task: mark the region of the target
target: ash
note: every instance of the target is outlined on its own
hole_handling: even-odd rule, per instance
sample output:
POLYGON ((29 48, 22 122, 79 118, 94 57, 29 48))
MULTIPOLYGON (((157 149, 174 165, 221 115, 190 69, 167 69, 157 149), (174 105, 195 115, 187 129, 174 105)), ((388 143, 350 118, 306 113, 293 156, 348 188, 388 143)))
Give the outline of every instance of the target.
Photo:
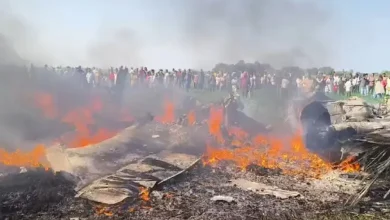
POLYGON ((327 212, 338 212, 348 197, 346 189, 340 188, 336 190, 324 187, 314 180, 297 177, 283 175, 278 171, 259 169, 254 169, 253 165, 246 171, 242 171, 228 163, 217 166, 219 168, 204 167, 200 165, 179 178, 175 179, 151 192, 149 201, 137 200, 128 200, 118 205, 105 207, 82 199, 75 199, 74 184, 66 179, 59 173, 55 174, 49 171, 39 170, 16 174, 10 174, 0 178, 0 200, 1 206, 0 219, 115 219, 241 219, 327 219, 321 217, 327 212), (235 179, 245 179, 252 182, 261 183, 285 190, 290 190, 298 192, 299 196, 281 199, 271 195, 264 195, 251 191, 243 190, 230 182, 235 179), (224 200, 216 201, 211 200, 214 196, 231 197, 233 201, 224 200), (107 211, 101 212, 102 207, 107 211))

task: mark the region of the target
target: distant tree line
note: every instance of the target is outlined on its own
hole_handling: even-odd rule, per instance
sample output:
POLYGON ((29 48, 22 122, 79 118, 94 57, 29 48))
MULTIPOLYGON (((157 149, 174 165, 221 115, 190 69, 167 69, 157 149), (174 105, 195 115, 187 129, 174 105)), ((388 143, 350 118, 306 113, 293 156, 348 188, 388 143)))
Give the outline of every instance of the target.
MULTIPOLYGON (((360 72, 355 72, 352 70, 347 70, 335 71, 334 68, 328 66, 317 68, 310 68, 306 69, 295 66, 289 66, 278 69, 273 68, 270 64, 262 63, 257 61, 253 63, 247 63, 241 60, 235 64, 230 64, 220 63, 215 65, 212 71, 233 72, 240 72, 245 71, 252 72, 277 74, 278 75, 283 74, 290 73, 295 76, 310 75, 312 76, 320 74, 333 75, 335 74, 340 75, 349 75, 364 74, 360 72)), ((384 71, 379 74, 390 76, 390 71, 384 71)))

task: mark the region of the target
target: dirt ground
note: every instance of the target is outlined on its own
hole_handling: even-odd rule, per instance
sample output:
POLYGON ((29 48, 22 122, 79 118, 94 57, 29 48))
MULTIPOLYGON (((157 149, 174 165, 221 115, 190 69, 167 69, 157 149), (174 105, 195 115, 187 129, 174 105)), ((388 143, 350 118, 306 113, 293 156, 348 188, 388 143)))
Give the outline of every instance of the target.
POLYGON ((308 219, 390 219, 384 213, 373 212, 368 203, 360 204, 355 207, 345 207, 344 203, 349 197, 348 190, 353 183, 346 184, 349 180, 345 180, 344 184, 339 184, 335 187, 329 187, 325 184, 319 184, 318 180, 307 179, 282 175, 277 171, 258 169, 251 169, 247 171, 241 171, 227 164, 216 168, 205 167, 201 165, 178 179, 151 193, 149 201, 137 199, 130 199, 120 204, 110 207, 97 204, 81 199, 74 198, 74 184, 66 179, 59 173, 55 174, 49 171, 37 170, 3 176, 0 180, 0 219, 40 219, 44 220, 55 219, 195 219, 308 219), (278 198, 274 195, 265 195, 261 192, 243 190, 230 182, 238 179, 244 179, 252 182, 259 183, 285 190, 296 192, 300 195, 284 199, 278 198), (227 196, 234 201, 212 201, 213 196, 227 196))

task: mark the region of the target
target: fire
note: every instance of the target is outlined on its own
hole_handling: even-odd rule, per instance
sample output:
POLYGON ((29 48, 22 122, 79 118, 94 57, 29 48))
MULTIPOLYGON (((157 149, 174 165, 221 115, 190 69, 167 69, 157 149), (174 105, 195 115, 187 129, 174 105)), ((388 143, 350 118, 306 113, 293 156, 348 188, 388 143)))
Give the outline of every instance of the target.
MULTIPOLYGON (((360 166, 352 159, 348 159, 336 167, 324 161, 318 156, 308 151, 305 145, 300 131, 289 137, 278 137, 257 135, 253 137, 239 127, 232 127, 226 128, 229 136, 230 145, 236 146, 236 149, 229 149, 224 146, 228 141, 225 140, 221 127, 224 119, 224 111, 222 107, 216 106, 212 106, 209 113, 208 128, 210 134, 216 142, 208 144, 204 161, 204 165, 214 165, 221 161, 227 160, 233 162, 244 171, 249 164, 256 164, 263 167, 274 169, 281 169, 285 174, 294 175, 303 175, 313 177, 318 177, 327 172, 336 168, 348 172, 360 169, 360 166)), ((71 111, 59 118, 62 122, 73 125, 77 133, 70 139, 65 141, 68 146, 73 147, 82 147, 100 142, 116 135, 117 130, 111 130, 103 128, 99 128, 94 132, 91 131, 91 126, 97 125, 94 120, 95 115, 100 113, 105 107, 99 97, 92 97, 90 102, 71 111)), ((58 111, 55 107, 54 98, 50 95, 43 93, 38 93, 35 100, 39 106, 43 109, 44 114, 50 117, 59 117, 58 111)), ((156 117, 156 121, 166 124, 175 122, 175 107, 173 102, 166 100, 164 102, 164 111, 162 115, 156 117)), ((134 121, 127 109, 119 108, 118 115, 124 121, 134 121)), ((3 156, 0 158, 3 164, 5 160, 9 164, 15 163, 24 164, 16 161, 24 161, 23 156, 14 156, 13 160, 3 158, 10 158, 3 156)), ((149 201, 149 189, 140 189, 140 198, 144 201, 149 201)), ((196 122, 196 116, 194 111, 190 111, 187 118, 189 126, 196 122)), ((28 162, 35 165, 39 164, 37 158, 29 157, 33 162, 28 162)), ((14 155, 23 155, 18 150, 14 155)))
POLYGON ((49 165, 45 162, 44 158, 45 156, 45 148, 43 145, 39 145, 29 152, 23 152, 19 150, 17 150, 14 152, 8 152, 4 149, 0 149, 0 163, 6 165, 11 166, 15 166, 22 167, 20 166, 29 167, 44 167, 45 169, 49 169, 49 165))
POLYGON ((188 121, 188 125, 194 125, 196 122, 196 116, 194 111, 190 111, 188 114, 188 118, 187 116, 188 121))
POLYGON ((130 111, 130 110, 126 108, 122 108, 120 112, 120 117, 121 121, 126 122, 133 122, 134 120, 133 116, 129 113, 130 111))
POLYGON ((102 206, 97 206, 95 209, 97 215, 104 215, 110 217, 114 215, 114 214, 108 207, 102 206))
MULTIPOLYGON (((308 151, 305 146, 301 132, 298 132, 290 137, 278 137, 258 135, 250 139, 248 133, 237 127, 229 127, 228 132, 232 139, 230 143, 239 148, 231 149, 225 148, 223 145, 225 142, 221 133, 220 127, 222 123, 223 116, 222 109, 210 108, 209 132, 215 139, 215 143, 207 145, 205 157, 203 161, 204 165, 208 165, 213 166, 217 164, 221 161, 231 161, 242 170, 245 170, 248 165, 253 164, 263 167, 273 169, 281 169, 285 175, 300 175, 317 178, 335 168, 332 164, 324 161, 319 156, 308 151)), ((346 172, 352 170, 359 170, 360 166, 356 163, 351 163, 352 160, 342 162, 338 168, 346 172)))
POLYGON ((348 173, 356 172, 357 171, 361 169, 360 164, 356 161, 356 157, 354 156, 350 156, 339 164, 336 168, 348 173))
POLYGON ((112 131, 102 128, 99 129, 93 134, 88 130, 84 132, 80 132, 76 133, 74 137, 70 138, 70 140, 67 140, 67 138, 64 138, 63 142, 67 145, 65 146, 74 147, 72 148, 84 147, 90 145, 99 143, 105 140, 115 136, 117 133, 116 131, 112 131))
POLYGON ((221 127, 223 120, 223 111, 222 107, 214 107, 214 106, 210 108, 210 113, 208 127, 209 125, 209 133, 214 137, 215 137, 219 144, 224 142, 223 136, 221 132, 221 127))
POLYGON ((140 199, 146 202, 150 200, 150 192, 149 188, 141 187, 140 187, 139 191, 140 191, 139 195, 140 199))
MULTIPOLYGON (((91 126, 96 125, 95 116, 100 113, 109 106, 105 106, 100 97, 96 96, 91 97, 89 102, 82 106, 80 106, 64 114, 59 114, 52 95, 44 92, 41 92, 34 95, 34 101, 43 112, 45 116, 52 119, 55 118, 62 122, 73 126, 75 130, 75 134, 70 137, 61 138, 66 145, 70 147, 82 147, 98 143, 114 136, 120 131, 118 130, 112 130, 105 128, 97 128, 97 130, 93 132, 90 128, 91 126)), ((124 108, 117 109, 114 109, 115 111, 123 122, 130 122, 134 121, 133 117, 129 114, 129 110, 124 108)))
POLYGON ((68 113, 62 120, 64 122, 72 125, 75 127, 76 135, 70 140, 66 140, 64 141, 67 146, 74 147, 82 147, 98 143, 112 137, 116 135, 118 131, 111 131, 107 129, 99 128, 94 134, 88 127, 95 124, 94 119, 94 114, 101 110, 101 104, 98 102, 92 102, 89 108, 82 108, 76 109, 68 113))
POLYGON ((233 127, 235 126, 231 127, 228 130, 229 135, 234 137, 234 138, 238 140, 243 141, 247 140, 249 136, 246 132, 241 129, 237 127, 233 127))
POLYGON ((58 112, 55 104, 53 96, 50 94, 42 92, 37 92, 34 96, 33 98, 34 102, 35 105, 42 110, 45 117, 52 119, 56 118, 58 116, 58 112))
POLYGON ((174 103, 168 100, 167 99, 164 103, 164 114, 161 116, 157 116, 156 119, 159 122, 165 124, 167 124, 175 122, 175 108, 174 103))

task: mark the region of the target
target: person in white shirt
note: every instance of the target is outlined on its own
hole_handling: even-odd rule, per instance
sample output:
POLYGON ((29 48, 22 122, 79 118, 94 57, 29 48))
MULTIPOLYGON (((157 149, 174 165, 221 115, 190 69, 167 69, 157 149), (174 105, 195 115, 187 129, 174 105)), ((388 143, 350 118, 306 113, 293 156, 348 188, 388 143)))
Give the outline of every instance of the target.
POLYGON ((238 87, 238 81, 237 77, 233 77, 233 79, 231 81, 232 91, 235 93, 237 93, 238 87))
POLYGON ((93 73, 90 71, 89 70, 86 74, 86 75, 87 82, 90 86, 92 82, 92 79, 93 73))
POLYGON ((345 87, 345 91, 347 96, 350 97, 352 93, 352 81, 351 79, 347 79, 344 86, 345 87))
POLYGON ((283 77, 282 81, 281 82, 281 97, 283 98, 287 98, 288 96, 288 91, 289 83, 290 83, 288 79, 286 78, 288 77, 283 77))
POLYGON ((298 77, 296 80, 296 85, 298 89, 301 87, 302 80, 298 77))
POLYGON ((359 82, 359 78, 360 77, 356 76, 352 79, 352 92, 354 93, 358 92, 359 82))

